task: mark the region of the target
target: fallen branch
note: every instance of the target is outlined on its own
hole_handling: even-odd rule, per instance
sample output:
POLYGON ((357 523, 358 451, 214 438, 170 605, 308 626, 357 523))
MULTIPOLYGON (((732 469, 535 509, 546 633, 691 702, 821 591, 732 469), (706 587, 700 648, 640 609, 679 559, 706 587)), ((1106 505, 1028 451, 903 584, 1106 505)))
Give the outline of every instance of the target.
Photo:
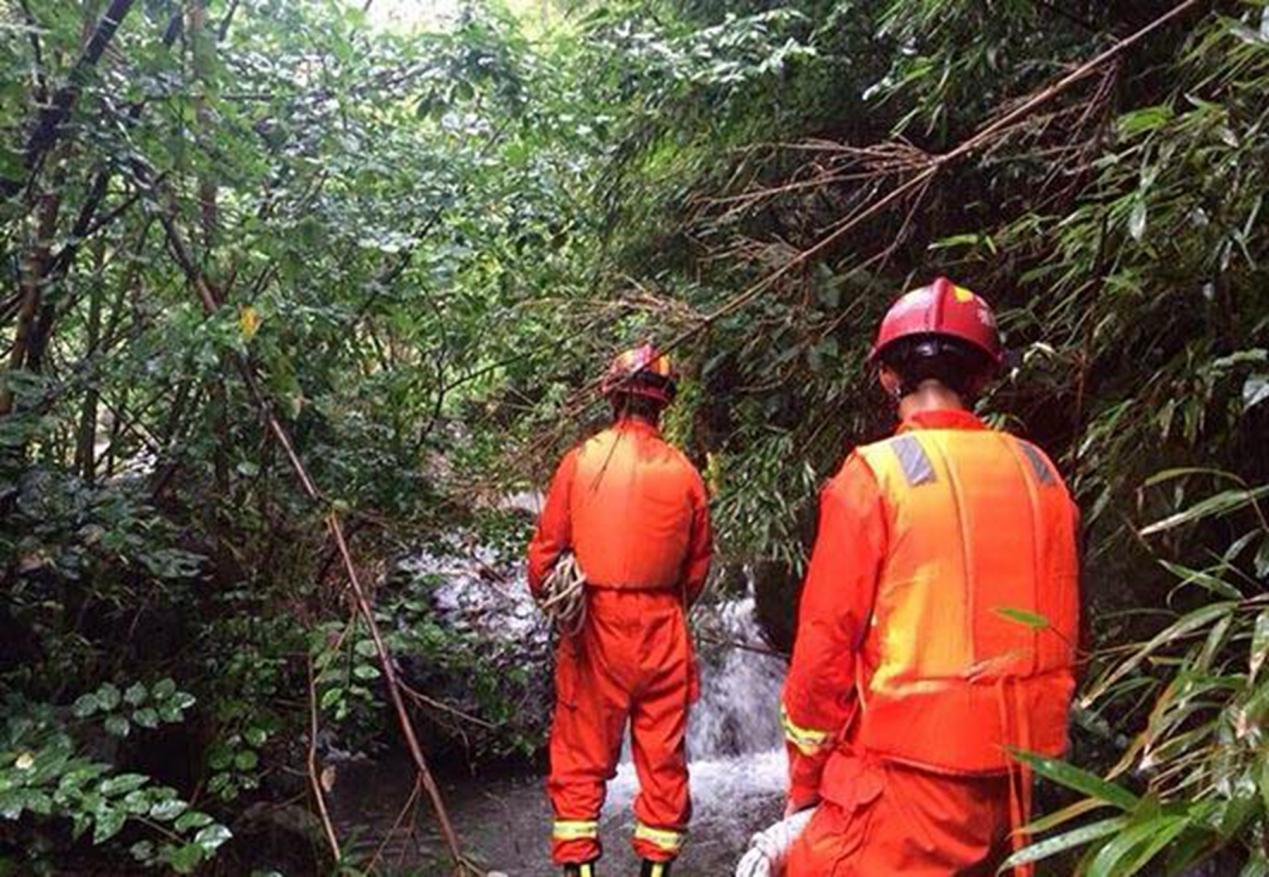
MULTIPOLYGON (((472 869, 463 855, 440 791, 431 773, 402 697, 402 686, 347 544, 339 514, 329 506, 314 483, 296 451, 288 433, 260 388, 253 367, 242 355, 232 358, 248 391, 259 408, 267 426, 282 448, 304 492, 309 499, 328 508, 324 521, 344 564, 354 605, 367 624, 399 726, 422 785, 431 801, 443 839, 459 875, 471 873, 472 869)), ((197 265, 188 246, 176 225, 174 207, 169 200, 158 213, 174 258, 197 294, 206 313, 210 316, 218 310, 221 297, 211 281, 197 265)))
POLYGON ((312 659, 311 654, 306 656, 308 684, 309 732, 307 759, 307 769, 309 781, 325 836, 334 861, 337 865, 343 859, 338 838, 326 805, 317 762, 318 712, 316 690, 312 659))

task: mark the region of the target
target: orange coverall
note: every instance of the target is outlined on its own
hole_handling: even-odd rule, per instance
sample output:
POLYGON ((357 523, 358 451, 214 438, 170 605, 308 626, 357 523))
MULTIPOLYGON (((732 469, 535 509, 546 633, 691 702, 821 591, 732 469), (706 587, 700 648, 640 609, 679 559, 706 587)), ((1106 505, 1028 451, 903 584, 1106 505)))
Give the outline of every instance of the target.
POLYGON ((703 590, 710 564, 711 541, 706 492, 699 473, 682 453, 665 442, 653 426, 634 418, 624 419, 568 452, 555 474, 535 534, 529 546, 529 586, 536 596, 561 552, 572 550, 588 583, 585 623, 576 637, 562 637, 556 652, 556 701, 549 745, 550 769, 547 786, 554 813, 551 854, 556 863, 582 863, 599 858, 598 820, 608 782, 615 774, 626 723, 631 723, 632 754, 641 789, 633 805, 637 821, 633 845, 641 859, 671 861, 682 846, 691 812, 684 740, 688 707, 697 694, 696 666, 684 613, 703 590))
POLYGON ((781 703, 790 765, 789 809, 820 806, 789 854, 788 877, 834 877, 990 875, 1010 851, 1009 832, 1026 821, 1027 793, 1002 748, 1011 742, 1056 753, 1064 744, 1078 606, 1074 538, 1076 511, 1057 473, 1039 450, 1002 433, 965 445, 954 431, 983 431, 983 424, 965 411, 933 411, 913 415, 899 429, 903 466, 922 499, 947 494, 950 513, 922 518, 895 501, 907 487, 887 495, 865 454, 854 452, 822 492, 819 529, 801 600, 797 638, 781 703), (1010 598, 1007 608, 1049 612, 1055 634, 1047 637, 999 617, 991 603, 1010 598), (887 663, 897 653, 919 669, 903 694, 886 705, 887 663), (961 672, 919 672, 922 662, 937 662, 966 644, 970 654, 991 656, 961 672), (966 483, 974 464, 959 468, 940 448, 975 447, 991 462, 975 485, 966 483), (1010 576, 994 591, 981 580, 994 579, 1001 564, 1034 569, 1035 588, 1014 593, 1010 576), (920 443, 904 434, 933 429, 948 437, 920 443), (918 556, 913 568, 894 569, 898 552, 918 556), (937 701, 920 701, 944 684, 954 690, 937 701), (1033 512, 1020 515, 1008 504, 1012 499, 1033 512), (1002 678, 983 686, 975 674, 1002 678), (927 597, 909 593, 933 584, 927 597), (1001 645, 1012 638, 1030 646, 1001 645))

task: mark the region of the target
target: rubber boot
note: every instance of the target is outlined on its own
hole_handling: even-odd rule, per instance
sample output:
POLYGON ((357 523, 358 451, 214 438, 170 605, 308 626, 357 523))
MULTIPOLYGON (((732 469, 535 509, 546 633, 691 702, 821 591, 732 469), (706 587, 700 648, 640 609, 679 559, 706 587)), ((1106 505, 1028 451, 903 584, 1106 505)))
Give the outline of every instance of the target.
POLYGON ((671 869, 671 862, 656 862, 648 860, 643 860, 640 873, 640 877, 670 877, 671 869))
POLYGON ((596 861, 577 864, 571 863, 564 866, 563 877, 596 877, 596 861))

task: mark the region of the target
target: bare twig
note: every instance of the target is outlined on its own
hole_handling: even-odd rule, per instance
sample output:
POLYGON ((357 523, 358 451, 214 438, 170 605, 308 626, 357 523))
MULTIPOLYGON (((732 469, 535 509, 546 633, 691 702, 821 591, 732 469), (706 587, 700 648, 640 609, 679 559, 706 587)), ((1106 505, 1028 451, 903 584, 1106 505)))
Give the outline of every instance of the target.
MULTIPOLYGON (((401 732, 422 784, 431 801, 443 840, 459 873, 465 873, 470 869, 450 820, 439 788, 432 775, 403 700, 401 684, 395 665, 381 632, 347 543, 339 513, 329 506, 324 521, 342 559, 348 579, 353 604, 367 625, 401 732)), ((234 362, 247 389, 260 410, 267 427, 282 448, 305 494, 314 502, 327 505, 295 449, 289 434, 261 389, 253 367, 245 358, 235 355, 234 362)), ((222 297, 197 264, 175 221, 175 208, 169 197, 159 214, 174 258, 195 290, 206 312, 210 315, 219 309, 222 297)))
POLYGON ((313 664, 311 655, 306 655, 306 661, 308 681, 309 735, 307 758, 307 768, 310 785, 324 833, 334 861, 338 863, 342 858, 339 840, 327 808, 318 767, 317 754, 318 714, 316 688, 313 664))

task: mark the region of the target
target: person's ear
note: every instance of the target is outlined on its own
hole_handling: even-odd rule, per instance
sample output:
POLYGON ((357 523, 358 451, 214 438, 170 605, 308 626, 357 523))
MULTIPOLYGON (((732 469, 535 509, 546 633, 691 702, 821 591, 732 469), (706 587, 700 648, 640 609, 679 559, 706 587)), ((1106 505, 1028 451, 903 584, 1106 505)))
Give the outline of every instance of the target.
POLYGON ((887 365, 883 364, 879 366, 878 375, 879 382, 888 397, 898 400, 902 394, 901 390, 902 380, 898 374, 887 365))

